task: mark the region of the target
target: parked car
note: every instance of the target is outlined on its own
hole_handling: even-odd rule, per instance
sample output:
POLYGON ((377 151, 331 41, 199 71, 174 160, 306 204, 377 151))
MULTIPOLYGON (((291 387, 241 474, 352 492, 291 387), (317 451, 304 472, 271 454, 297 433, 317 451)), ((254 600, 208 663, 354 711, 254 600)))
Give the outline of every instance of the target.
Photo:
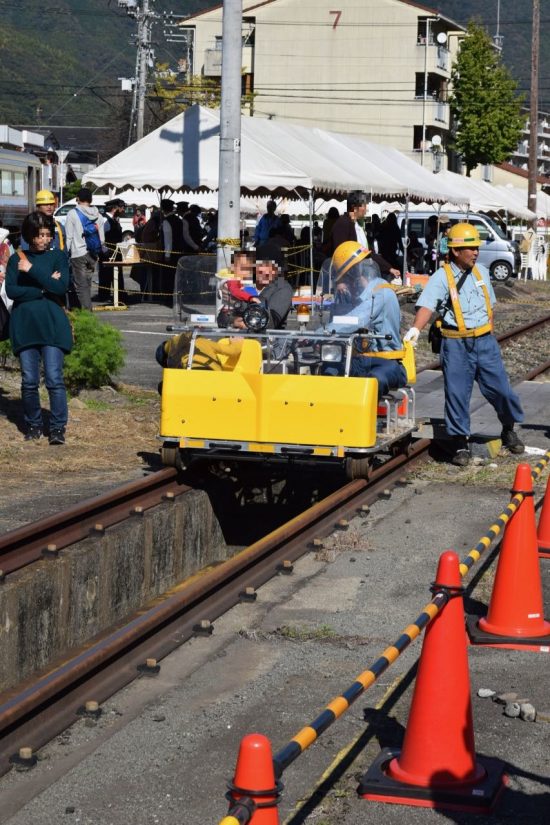
MULTIPOLYGON (((123 241, 134 237, 133 217, 134 213, 134 207, 127 204, 124 216, 120 218, 120 221, 123 232, 123 241)), ((54 218, 64 225, 67 215, 76 205, 76 199, 71 199, 58 208, 54 213, 54 218)), ((97 206, 101 215, 105 215, 105 208, 104 204, 111 199, 109 196, 95 195, 94 194, 92 204, 97 206)))
MULTIPOLYGON (((510 277, 518 275, 521 264, 518 242, 509 240, 499 225, 490 217, 482 213, 445 212, 452 224, 467 221, 476 227, 479 233, 481 242, 479 260, 489 271, 493 280, 502 283, 506 282, 510 277)), ((416 233, 419 240, 426 249, 425 233, 428 219, 436 213, 432 211, 409 211, 408 231, 416 233)), ((405 212, 398 212, 397 219, 403 235, 405 212)))

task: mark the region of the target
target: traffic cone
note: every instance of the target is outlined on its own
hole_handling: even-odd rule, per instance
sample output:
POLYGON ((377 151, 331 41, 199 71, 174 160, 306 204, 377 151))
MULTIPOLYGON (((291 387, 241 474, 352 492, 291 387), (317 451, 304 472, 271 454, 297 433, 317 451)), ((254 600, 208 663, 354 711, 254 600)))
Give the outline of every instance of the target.
POLYGON ((503 785, 501 764, 492 759, 478 759, 475 753, 464 615, 458 554, 448 550, 440 558, 434 592, 451 588, 451 598, 426 629, 409 717, 402 749, 385 748, 363 778, 358 790, 361 796, 369 800, 443 809, 486 812, 491 810, 503 785))
POLYGON ((541 512, 537 532, 538 548, 539 556, 543 558, 550 558, 550 476, 549 476, 546 489, 541 512))
POLYGON ((269 739, 261 734, 249 734, 241 740, 233 783, 229 784, 228 797, 230 801, 230 813, 232 803, 238 803, 240 799, 250 798, 258 806, 250 819, 251 825, 279 825, 279 820, 277 807, 281 786, 275 779, 272 751, 269 739))
POLYGON ((506 526, 502 542, 488 614, 476 623, 474 616, 468 620, 468 629, 472 643, 490 645, 515 649, 548 650, 550 643, 550 622, 544 621, 542 586, 539 562, 531 469, 529 464, 524 463, 517 466, 513 494, 524 492, 524 499, 506 526))

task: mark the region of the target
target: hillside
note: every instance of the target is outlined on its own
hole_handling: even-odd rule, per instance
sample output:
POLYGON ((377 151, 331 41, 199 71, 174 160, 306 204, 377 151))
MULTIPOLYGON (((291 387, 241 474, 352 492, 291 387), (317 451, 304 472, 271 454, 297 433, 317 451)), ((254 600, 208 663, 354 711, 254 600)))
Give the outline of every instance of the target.
MULTIPOLYGON (((120 91, 119 77, 132 77, 135 70, 135 49, 130 37, 136 32, 136 25, 117 4, 117 0, 56 0, 55 4, 45 6, 38 0, 0 0, 2 19, 0 38, 3 71, 0 80, 0 123, 32 127, 36 125, 101 127, 112 143, 115 134, 126 132, 131 95, 120 91)), ((504 37, 504 58, 523 90, 528 92, 530 67, 531 0, 501 0, 501 33, 504 37)), ((481 3, 477 0, 434 0, 433 6, 464 25, 473 14, 484 21, 492 35, 495 30, 497 0, 481 3)), ((550 110, 550 48, 548 3, 543 3, 541 26, 541 107, 550 110)), ((155 10, 160 13, 171 10, 179 14, 189 14, 218 4, 220 0, 155 0, 155 10)), ((174 68, 181 53, 178 43, 166 43, 160 23, 154 28, 155 60, 165 62, 174 68)))
MULTIPOLYGON (((135 48, 130 38, 136 31, 136 23, 117 4, 117 0, 59 0, 46 7, 38 0, 0 0, 2 19, 0 34, 2 73, 0 79, 0 122, 16 126, 65 126, 116 127, 127 123, 131 94, 121 92, 120 77, 132 77, 135 72, 135 48)), ((214 5, 216 0, 186 0, 182 3, 171 0, 155 0, 155 11, 174 10, 181 15, 214 5)), ((177 61, 177 44, 164 42, 161 23, 154 30, 156 59, 174 65, 177 61)))
MULTIPOLYGON (((519 90, 525 94, 528 103, 530 84, 531 41, 532 29, 532 0, 500 0, 500 34, 503 38, 503 59, 518 83, 519 90)), ((444 14, 464 25, 472 18, 483 22, 492 37, 496 32, 497 0, 489 0, 483 3, 478 0, 436 0, 431 4, 444 14)), ((550 112, 550 4, 543 0, 540 4, 541 9, 540 32, 539 109, 550 112)))

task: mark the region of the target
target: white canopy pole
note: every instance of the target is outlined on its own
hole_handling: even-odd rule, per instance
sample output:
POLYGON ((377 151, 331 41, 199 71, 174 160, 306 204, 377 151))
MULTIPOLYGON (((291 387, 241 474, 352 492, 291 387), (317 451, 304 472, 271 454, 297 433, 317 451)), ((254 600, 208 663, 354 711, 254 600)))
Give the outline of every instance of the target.
POLYGON ((241 105, 242 30, 242 0, 226 0, 223 4, 221 101, 220 118, 218 227, 217 272, 228 266, 231 248, 223 241, 238 242, 240 226, 241 105))

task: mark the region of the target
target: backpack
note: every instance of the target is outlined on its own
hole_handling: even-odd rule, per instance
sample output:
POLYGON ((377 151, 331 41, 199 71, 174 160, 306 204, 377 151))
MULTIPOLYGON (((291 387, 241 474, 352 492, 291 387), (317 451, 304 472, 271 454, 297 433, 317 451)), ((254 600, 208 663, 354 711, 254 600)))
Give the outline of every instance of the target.
POLYGON ((91 219, 83 213, 77 208, 76 210, 82 225, 83 231, 83 237, 85 241, 88 253, 97 260, 101 252, 102 246, 101 240, 99 234, 99 230, 97 222, 98 218, 91 219))

